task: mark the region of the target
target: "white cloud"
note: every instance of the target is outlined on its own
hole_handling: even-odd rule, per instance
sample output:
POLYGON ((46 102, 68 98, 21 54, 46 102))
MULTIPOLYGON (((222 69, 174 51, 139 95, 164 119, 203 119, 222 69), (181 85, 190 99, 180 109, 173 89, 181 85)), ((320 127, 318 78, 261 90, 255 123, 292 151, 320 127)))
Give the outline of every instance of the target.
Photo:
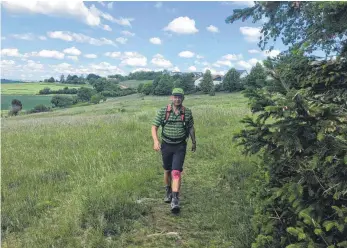
POLYGON ((261 53, 260 52, 260 51, 255 49, 252 49, 247 51, 251 54, 261 53))
POLYGON ((267 56, 271 57, 275 57, 281 53, 281 51, 277 50, 271 50, 273 51, 265 50, 263 53, 264 56, 269 57, 267 56))
POLYGON ((9 35, 12 37, 16 39, 27 40, 34 40, 35 38, 35 36, 31 33, 28 33, 24 34, 15 34, 9 35))
POLYGON ((198 32, 198 30, 195 26, 195 20, 191 19, 188 17, 178 17, 169 23, 164 29, 164 31, 169 31, 180 34, 193 34, 198 32))
POLYGON ((158 2, 154 5, 156 9, 157 7, 158 9, 162 7, 163 6, 162 2, 158 2))
POLYGON ((224 71, 217 71, 209 67, 205 67, 207 68, 204 68, 203 72, 206 73, 207 70, 210 70, 212 75, 225 75, 226 72, 224 71))
POLYGON ((112 21, 118 24, 123 26, 127 26, 131 27, 131 25, 132 27, 131 22, 135 20, 132 18, 125 18, 121 17, 120 19, 113 19, 112 21))
POLYGON ((39 36, 39 39, 42 40, 47 40, 47 37, 43 36, 39 36))
POLYGON ((178 54, 180 57, 186 58, 190 58, 194 57, 195 54, 193 52, 189 51, 183 51, 178 54))
POLYGON ((111 2, 107 4, 108 9, 112 9, 113 7, 113 2, 111 2))
POLYGON ((257 64, 255 63, 259 63, 258 62, 262 64, 262 61, 254 58, 251 59, 247 61, 242 60, 237 63, 238 66, 243 67, 241 68, 248 70, 246 71, 252 70, 250 69, 257 64))
POLYGON ((3 7, 7 9, 9 12, 21 14, 21 13, 28 14, 32 13, 37 14, 41 14, 51 16, 55 16, 71 18, 79 19, 80 21, 84 22, 88 25, 93 26, 98 26, 100 23, 100 17, 94 12, 87 8, 83 1, 70 1, 64 0, 66 1, 6 1, 2 2, 3 7))
POLYGON ((215 33, 219 32, 219 29, 216 27, 212 25, 211 25, 206 28, 209 32, 211 32, 215 33))
POLYGON ((147 66, 147 58, 141 54, 140 54, 136 52, 124 52, 123 56, 121 57, 122 63, 121 61, 121 65, 126 66, 133 66, 131 67, 141 66, 139 67, 147 66))
POLYGON ((65 54, 55 50, 42 50, 38 52, 33 52, 28 55, 31 56, 38 57, 49 58, 60 59, 64 59, 65 55, 65 54))
POLYGON ((125 36, 133 36, 136 34, 128 31, 122 31, 121 33, 125 36))
POLYGON ((121 44, 126 44, 126 43, 128 39, 123 37, 120 37, 116 38, 116 41, 121 44))
POLYGON ((97 16, 99 16, 105 19, 106 20, 116 23, 123 26, 130 26, 131 28, 131 23, 129 23, 135 19, 131 18, 125 18, 121 17, 118 19, 114 18, 114 17, 107 13, 105 13, 96 8, 94 4, 90 7, 91 14, 92 13, 97 16))
POLYGON ((22 55, 18 52, 20 51, 16 48, 8 48, 6 49, 2 49, 1 51, 1 55, 4 56, 15 57, 19 57, 22 55))
POLYGON ((95 54, 86 54, 83 56, 90 59, 97 58, 97 55, 95 54))
POLYGON ((73 60, 74 61, 78 61, 78 57, 76 56, 67 56, 67 58, 73 60))
POLYGON ((138 69, 134 69, 132 72, 132 73, 136 72, 145 71, 143 72, 154 71, 152 69, 146 68, 136 68, 138 69))
POLYGON ((75 47, 71 47, 71 48, 64 49, 63 52, 67 54, 78 56, 81 55, 81 51, 75 47))
POLYGON ((218 60, 215 64, 219 65, 224 66, 232 67, 232 63, 228 60, 218 60))
POLYGON ((226 54, 228 55, 224 55, 222 58, 226 60, 232 60, 236 61, 234 60, 239 60, 243 58, 243 55, 241 54, 235 55, 237 54, 226 54))
POLYGON ((25 70, 32 71, 32 70, 37 71, 42 71, 44 69, 44 65, 39 62, 31 61, 33 60, 28 60, 26 65, 23 66, 24 71, 25 70))
POLYGON ((247 62, 242 60, 243 61, 239 61, 237 64, 241 67, 247 70, 249 70, 253 67, 252 66, 251 64, 247 62))
POLYGON ((1 40, 6 40, 6 37, 2 36, 1 35, 1 40))
POLYGON ((180 69, 176 66, 174 67, 169 69, 170 71, 175 72, 180 72, 180 69))
POLYGON ((161 42, 160 38, 156 37, 153 37, 152 39, 151 37, 149 41, 153 44, 160 45, 161 43, 161 42))
POLYGON ((187 69, 190 71, 196 71, 198 69, 194 66, 191 66, 187 69))
POLYGON ((107 31, 112 31, 112 30, 109 25, 105 25, 104 24, 103 29, 107 31))
POLYGON ((152 61, 151 59, 151 63, 158 67, 167 68, 171 67, 173 66, 171 62, 170 61, 165 59, 161 54, 156 54, 155 56, 154 54, 152 61))
POLYGON ((197 55, 196 58, 199 59, 203 59, 204 57, 200 55, 197 55))
POLYGON ((68 42, 75 41, 81 43, 86 43, 97 46, 108 45, 118 46, 114 42, 108 39, 104 38, 102 38, 98 39, 87 36, 83 34, 78 33, 74 33, 67 31, 52 31, 54 32, 49 32, 48 31, 47 36, 53 39, 60 39, 66 41, 70 41, 68 42))
POLYGON ((121 52, 106 52, 105 55, 106 56, 113 58, 120 58, 121 56, 121 52))
POLYGON ((249 42, 258 42, 261 35, 260 30, 261 32, 261 28, 249 27, 240 27, 240 32, 244 35, 246 40, 249 42))
POLYGON ((15 65, 15 61, 11 60, 1 60, 0 62, 2 67, 5 66, 10 66, 15 65))

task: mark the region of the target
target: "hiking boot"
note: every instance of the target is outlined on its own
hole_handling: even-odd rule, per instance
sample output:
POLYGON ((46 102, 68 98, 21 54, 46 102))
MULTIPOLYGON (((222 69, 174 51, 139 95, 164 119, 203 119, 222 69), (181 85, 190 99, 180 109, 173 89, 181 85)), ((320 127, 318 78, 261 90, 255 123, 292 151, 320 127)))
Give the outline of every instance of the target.
POLYGON ((171 188, 172 187, 166 186, 166 191, 164 199, 165 204, 166 203, 170 203, 172 199, 172 195, 171 188))
POLYGON ((175 214, 180 212, 179 199, 178 197, 173 197, 171 203, 171 212, 175 214))

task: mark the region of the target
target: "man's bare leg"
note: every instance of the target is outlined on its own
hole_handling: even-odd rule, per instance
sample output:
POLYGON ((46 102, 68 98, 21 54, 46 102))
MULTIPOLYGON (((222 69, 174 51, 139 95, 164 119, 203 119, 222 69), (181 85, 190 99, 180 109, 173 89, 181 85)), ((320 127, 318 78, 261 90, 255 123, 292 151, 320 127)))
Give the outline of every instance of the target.
POLYGON ((169 170, 165 170, 164 173, 164 182, 165 186, 170 186, 171 184, 171 171, 169 170))
POLYGON ((171 171, 169 170, 165 170, 164 173, 164 182, 166 190, 166 195, 164 200, 166 203, 170 203, 171 201, 172 196, 171 181, 172 181, 171 176, 171 171))

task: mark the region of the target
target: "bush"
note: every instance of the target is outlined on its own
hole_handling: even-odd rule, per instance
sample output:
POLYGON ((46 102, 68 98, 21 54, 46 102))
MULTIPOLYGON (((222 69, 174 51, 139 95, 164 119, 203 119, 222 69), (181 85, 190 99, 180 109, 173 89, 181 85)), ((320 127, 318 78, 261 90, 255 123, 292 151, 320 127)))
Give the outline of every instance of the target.
POLYGON ((44 112, 48 112, 51 111, 51 108, 46 106, 42 104, 38 104, 40 105, 36 105, 33 109, 27 111, 27 114, 36 113, 44 112))
POLYGON ((90 102, 94 104, 99 104, 100 102, 103 98, 103 97, 102 95, 98 93, 98 94, 93 95, 91 98, 90 102))
POLYGON ((22 105, 21 101, 17 99, 13 99, 11 103, 11 110, 10 110, 8 115, 10 116, 14 116, 18 115, 19 111, 23 110, 22 109, 22 105))
POLYGON ((52 103, 54 107, 64 107, 62 108, 68 107, 74 104, 74 100, 73 98, 69 96, 64 96, 56 95, 52 97, 51 103, 52 103))

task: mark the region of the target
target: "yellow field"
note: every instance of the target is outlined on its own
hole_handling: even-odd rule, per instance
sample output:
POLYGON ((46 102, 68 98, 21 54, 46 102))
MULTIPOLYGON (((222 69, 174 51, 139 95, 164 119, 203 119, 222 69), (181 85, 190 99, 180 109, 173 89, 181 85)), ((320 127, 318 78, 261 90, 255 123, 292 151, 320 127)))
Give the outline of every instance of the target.
POLYGON ((53 90, 63 89, 64 87, 75 88, 79 88, 83 86, 86 87, 92 87, 89 85, 79 85, 69 84, 49 83, 15 83, 11 84, 1 84, 1 94, 4 95, 35 95, 39 93, 39 91, 47 87, 53 90))

